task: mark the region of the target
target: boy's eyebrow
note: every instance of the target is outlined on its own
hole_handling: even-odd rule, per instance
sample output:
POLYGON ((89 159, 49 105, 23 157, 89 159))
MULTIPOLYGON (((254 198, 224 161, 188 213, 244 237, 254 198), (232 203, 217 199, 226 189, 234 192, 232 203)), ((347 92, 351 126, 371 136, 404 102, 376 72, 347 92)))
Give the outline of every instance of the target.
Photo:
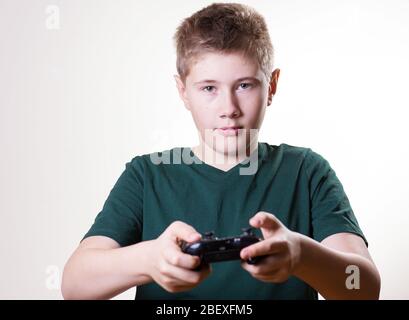
MULTIPOLYGON (((236 82, 242 81, 249 80, 257 82, 261 82, 260 81, 258 78, 254 77, 242 77, 244 78, 240 78, 235 81, 236 82)), ((205 83, 217 83, 219 82, 215 80, 205 79, 194 83, 194 85, 205 83)))

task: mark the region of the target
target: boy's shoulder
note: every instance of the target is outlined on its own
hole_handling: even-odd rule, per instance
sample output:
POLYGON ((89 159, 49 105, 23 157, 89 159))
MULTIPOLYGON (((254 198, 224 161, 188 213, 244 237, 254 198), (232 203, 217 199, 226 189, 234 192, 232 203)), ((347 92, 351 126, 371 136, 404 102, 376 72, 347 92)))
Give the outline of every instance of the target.
POLYGON ((269 158, 271 165, 278 169, 280 167, 285 169, 285 171, 304 172, 309 178, 318 173, 324 173, 331 169, 329 162, 319 153, 315 151, 310 147, 298 146, 283 143, 279 145, 271 145, 267 144, 269 158))
POLYGON ((291 145, 286 143, 282 143, 279 145, 272 145, 268 144, 269 148, 274 149, 276 148, 278 150, 287 156, 292 157, 305 157, 311 150, 311 148, 300 146, 291 145))
POLYGON ((190 148, 186 147, 173 147, 173 148, 147 153, 140 154, 133 157, 128 163, 130 165, 134 167, 140 168, 144 168, 147 166, 155 166, 167 164, 179 164, 185 159, 191 156, 190 148))
POLYGON ((312 148, 303 146, 299 146, 291 145, 286 143, 282 143, 278 145, 273 145, 265 143, 267 147, 269 156, 273 158, 279 157, 283 161, 289 161, 293 160, 300 161, 308 161, 306 162, 315 161, 319 161, 323 159, 321 155, 313 150, 312 148))

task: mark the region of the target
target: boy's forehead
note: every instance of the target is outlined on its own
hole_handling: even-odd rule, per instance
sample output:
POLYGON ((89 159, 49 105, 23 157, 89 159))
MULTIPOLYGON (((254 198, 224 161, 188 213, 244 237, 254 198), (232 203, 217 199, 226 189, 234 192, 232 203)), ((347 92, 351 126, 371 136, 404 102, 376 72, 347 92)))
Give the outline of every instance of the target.
POLYGON ((202 54, 194 60, 190 66, 187 80, 192 83, 202 82, 206 80, 221 82, 227 82, 249 77, 253 77, 262 81, 263 73, 256 60, 246 57, 239 53, 215 53, 211 52, 202 54))

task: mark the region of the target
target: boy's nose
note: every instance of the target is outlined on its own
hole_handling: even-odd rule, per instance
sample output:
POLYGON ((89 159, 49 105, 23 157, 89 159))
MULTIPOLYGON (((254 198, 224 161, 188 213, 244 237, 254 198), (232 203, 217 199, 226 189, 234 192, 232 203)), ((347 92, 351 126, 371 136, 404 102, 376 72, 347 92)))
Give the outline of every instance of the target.
POLYGON ((221 118, 227 118, 225 117, 231 118, 235 118, 239 116, 240 116, 241 112, 236 100, 233 94, 226 94, 226 97, 222 103, 220 114, 221 118))

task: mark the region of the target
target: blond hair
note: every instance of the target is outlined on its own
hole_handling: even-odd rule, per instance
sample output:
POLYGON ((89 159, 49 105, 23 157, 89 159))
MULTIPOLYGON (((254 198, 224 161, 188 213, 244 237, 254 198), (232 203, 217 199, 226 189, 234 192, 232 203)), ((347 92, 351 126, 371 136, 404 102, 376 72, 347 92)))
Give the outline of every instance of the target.
POLYGON ((189 73, 189 69, 200 55, 207 52, 237 53, 241 53, 246 57, 256 59, 267 80, 269 82, 273 66, 273 48, 266 23, 263 17, 252 8, 243 4, 231 3, 213 3, 190 16, 182 21, 177 30, 173 38, 175 43, 177 58, 176 65, 177 71, 183 82, 189 73))

